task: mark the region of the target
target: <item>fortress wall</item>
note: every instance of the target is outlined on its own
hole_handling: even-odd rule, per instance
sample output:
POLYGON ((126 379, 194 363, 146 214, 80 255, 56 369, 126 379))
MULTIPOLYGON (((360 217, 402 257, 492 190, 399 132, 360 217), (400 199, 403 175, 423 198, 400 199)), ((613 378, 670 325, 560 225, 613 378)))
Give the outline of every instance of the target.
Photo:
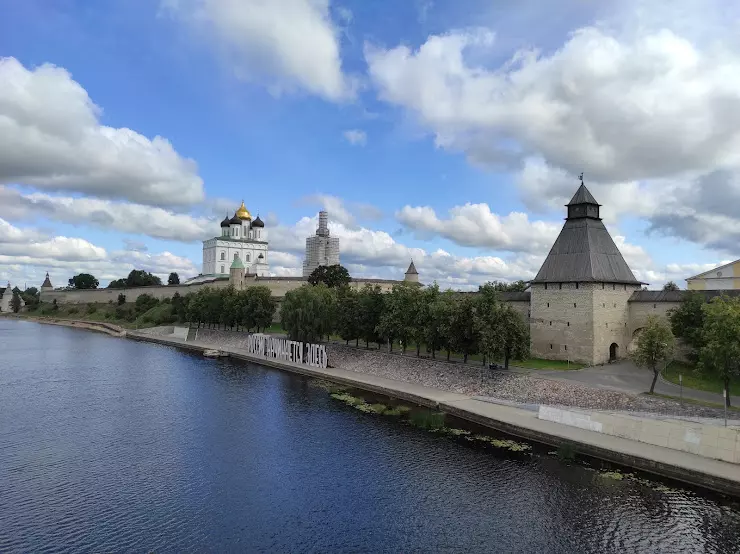
POLYGON ((646 325, 648 316, 653 315, 667 319, 668 317, 668 311, 681 305, 681 301, 675 302, 662 301, 654 302, 631 301, 629 304, 629 326, 630 336, 634 335, 636 331, 640 329, 646 325))

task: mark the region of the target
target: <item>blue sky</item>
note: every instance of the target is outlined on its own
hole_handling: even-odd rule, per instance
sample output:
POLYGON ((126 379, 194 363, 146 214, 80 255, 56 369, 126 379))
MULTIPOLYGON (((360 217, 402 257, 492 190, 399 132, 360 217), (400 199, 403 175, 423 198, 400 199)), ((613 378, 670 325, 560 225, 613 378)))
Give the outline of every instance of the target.
POLYGON ((584 0, 511 2, 465 1, 194 0, 0 1, 0 148, 0 279, 36 283, 49 270, 56 285, 79 271, 91 271, 104 282, 140 267, 165 275, 174 270, 187 277, 200 272, 201 240, 219 233, 218 220, 242 201, 267 221, 271 242, 271 271, 277 275, 299 274, 304 236, 313 231, 317 209, 329 208, 333 232, 340 237, 343 263, 357 276, 400 277, 413 256, 423 280, 466 289, 487 281, 533 277, 562 224, 563 205, 577 188, 579 171, 603 207, 606 224, 638 277, 657 286, 669 279, 679 280, 737 256, 738 209, 707 201, 718 193, 739 198, 740 127, 733 124, 740 107, 740 63, 732 30, 737 15, 720 3, 624 1, 614 6, 584 0))

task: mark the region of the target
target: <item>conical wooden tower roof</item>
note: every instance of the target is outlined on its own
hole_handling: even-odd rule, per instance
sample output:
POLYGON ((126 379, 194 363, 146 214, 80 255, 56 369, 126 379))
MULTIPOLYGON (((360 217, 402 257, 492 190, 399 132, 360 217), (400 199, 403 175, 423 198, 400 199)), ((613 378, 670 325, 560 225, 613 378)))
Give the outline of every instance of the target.
POLYGON ((581 184, 573 198, 568 204, 568 216, 561 231, 539 271, 532 283, 597 282, 641 285, 632 272, 599 216, 599 205, 585 185, 581 184))

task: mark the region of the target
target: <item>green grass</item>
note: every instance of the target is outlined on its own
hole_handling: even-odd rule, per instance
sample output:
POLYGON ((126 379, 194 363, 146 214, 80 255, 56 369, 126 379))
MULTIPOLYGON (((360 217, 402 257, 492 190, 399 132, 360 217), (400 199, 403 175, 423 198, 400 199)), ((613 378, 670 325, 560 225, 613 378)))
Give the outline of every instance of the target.
POLYGON ((520 367, 524 368, 540 370, 574 370, 583 369, 587 365, 579 363, 556 360, 551 360, 532 358, 524 360, 510 360, 510 366, 520 367))
MULTIPOLYGON (((667 381, 679 385, 679 374, 683 376, 683 386, 688 388, 722 394, 724 386, 722 380, 713 375, 704 375, 697 372, 690 364, 674 361, 669 364, 667 368, 663 372, 663 376, 667 381)), ((740 395, 740 382, 735 379, 734 383, 731 379, 730 386, 730 391, 731 395, 740 395)))
POLYGON ((263 332, 266 333, 284 334, 285 332, 282 327, 280 323, 274 323, 263 332))
MULTIPOLYGON (((724 409, 724 404, 708 402, 699 400, 691 399, 684 397, 682 400, 680 396, 667 395, 655 393, 652 394, 648 393, 642 393, 646 396, 656 397, 676 401, 684 401, 683 403, 717 409, 724 409)), ((727 409, 734 412, 740 412, 740 407, 731 406, 727 409)))

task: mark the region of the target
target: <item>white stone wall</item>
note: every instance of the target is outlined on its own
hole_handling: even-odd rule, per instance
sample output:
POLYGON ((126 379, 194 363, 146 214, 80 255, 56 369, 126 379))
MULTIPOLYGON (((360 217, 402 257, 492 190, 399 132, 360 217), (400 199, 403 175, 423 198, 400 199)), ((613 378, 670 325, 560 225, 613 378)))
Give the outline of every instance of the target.
POLYGON ((232 240, 223 240, 217 237, 203 242, 203 265, 202 274, 207 275, 228 275, 230 267, 234 260, 234 255, 239 255, 244 265, 251 273, 263 276, 269 275, 269 263, 268 244, 246 240, 242 241, 232 240), (257 264, 258 256, 263 254, 263 264, 257 264))
POLYGON ((530 287, 531 295, 530 337, 531 356, 539 358, 576 361, 593 364, 594 352, 593 298, 594 294, 593 285, 588 283, 565 283, 557 284, 534 284, 530 287))
POLYGON ((640 285, 608 284, 597 283, 593 287, 594 352, 593 363, 597 364, 609 362, 610 356, 610 345, 617 344, 617 358, 627 357, 627 352, 631 337, 629 317, 630 313, 628 300, 635 291, 640 289, 640 285))
POLYGON ((711 458, 733 463, 740 464, 740 427, 723 427, 684 420, 672 419, 651 419, 621 414, 615 414, 600 412, 586 412, 578 410, 564 410, 548 406, 541 406, 538 415, 540 419, 654 445, 692 453, 711 458))

